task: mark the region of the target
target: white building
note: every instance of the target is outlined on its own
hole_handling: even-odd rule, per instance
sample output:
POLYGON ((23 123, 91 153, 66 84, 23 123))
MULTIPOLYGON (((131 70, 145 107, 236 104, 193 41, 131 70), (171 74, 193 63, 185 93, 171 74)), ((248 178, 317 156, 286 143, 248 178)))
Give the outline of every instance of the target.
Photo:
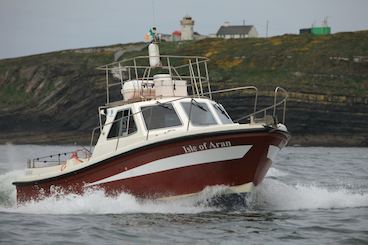
POLYGON ((221 26, 216 34, 216 37, 221 38, 229 39, 230 38, 245 38, 258 37, 258 33, 256 29, 253 25, 235 25, 231 26, 227 24, 226 24, 222 26, 221 26))
POLYGON ((180 21, 181 27, 181 39, 182 41, 189 40, 193 40, 193 38, 194 30, 193 32, 194 21, 191 16, 186 16, 180 21))
POLYGON ((173 42, 179 41, 196 40, 200 40, 206 38, 208 38, 208 36, 199 34, 198 32, 194 32, 194 21, 191 16, 186 16, 180 21, 181 25, 181 30, 177 30, 169 34, 160 33, 160 39, 168 42, 175 41, 173 42))

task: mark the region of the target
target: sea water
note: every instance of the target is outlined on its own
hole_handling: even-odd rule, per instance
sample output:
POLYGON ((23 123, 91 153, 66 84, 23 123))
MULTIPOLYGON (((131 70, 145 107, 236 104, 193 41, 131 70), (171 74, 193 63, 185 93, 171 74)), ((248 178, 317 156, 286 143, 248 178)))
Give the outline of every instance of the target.
POLYGON ((224 187, 207 188, 197 199, 186 199, 168 202, 160 202, 152 200, 141 201, 126 193, 113 197, 106 197, 102 191, 92 191, 83 196, 69 195, 62 197, 51 197, 38 202, 31 202, 21 206, 16 204, 15 187, 10 183, 24 173, 27 158, 70 150, 74 147, 62 146, 11 145, 0 145, 0 243, 7 244, 225 244, 368 244, 368 148, 287 147, 280 152, 276 161, 270 169, 264 181, 247 199, 248 206, 229 210, 210 206, 200 200, 205 200, 222 192, 224 187))

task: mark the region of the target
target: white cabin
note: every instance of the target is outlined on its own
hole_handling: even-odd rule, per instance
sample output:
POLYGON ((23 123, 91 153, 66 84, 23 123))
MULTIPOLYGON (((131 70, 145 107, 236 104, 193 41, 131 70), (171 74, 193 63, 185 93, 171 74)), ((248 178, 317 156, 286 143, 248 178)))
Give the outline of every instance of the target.
MULTIPOLYGON (((172 97, 163 99, 138 102, 119 106, 107 109, 105 117, 106 121, 94 150, 93 155, 102 155, 118 149, 137 144, 146 143, 151 140, 155 141, 170 136, 180 137, 194 132, 210 130, 219 130, 234 124, 234 123, 222 105, 215 102, 209 99, 201 98, 197 99, 172 97)), ((99 113, 105 113, 102 109, 99 113)))

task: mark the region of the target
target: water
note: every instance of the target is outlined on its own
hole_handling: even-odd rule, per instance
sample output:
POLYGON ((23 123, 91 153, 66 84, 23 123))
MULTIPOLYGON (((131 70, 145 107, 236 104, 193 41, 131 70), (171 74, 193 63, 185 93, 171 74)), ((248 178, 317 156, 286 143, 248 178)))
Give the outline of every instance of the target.
MULTIPOLYGON (((230 211, 208 206, 203 201, 200 205, 197 200, 183 200, 172 202, 140 201, 128 194, 124 193, 114 198, 107 197, 100 191, 89 192, 83 196, 68 195, 63 198, 52 197, 42 201, 19 206, 15 205, 15 188, 10 184, 17 176, 22 174, 26 159, 36 155, 71 150, 69 146, 32 146, 0 145, 0 243, 9 244, 161 244, 186 244, 190 243, 201 244, 368 244, 368 148, 319 148, 289 147, 281 151, 277 160, 270 170, 265 180, 248 198, 249 206, 230 211)), ((222 191, 222 187, 206 189, 198 199, 204 200, 222 191)))

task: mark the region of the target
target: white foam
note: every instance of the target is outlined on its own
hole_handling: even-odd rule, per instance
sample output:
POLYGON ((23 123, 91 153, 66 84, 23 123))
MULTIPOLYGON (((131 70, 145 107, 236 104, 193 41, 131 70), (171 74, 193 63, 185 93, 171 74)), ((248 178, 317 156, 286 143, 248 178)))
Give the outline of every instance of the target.
POLYGON ((16 189, 11 183, 20 175, 25 173, 21 170, 9 172, 0 176, 0 212, 32 213, 39 214, 108 214, 131 213, 196 213, 215 210, 214 208, 207 207, 204 202, 199 204, 201 200, 206 200, 224 190, 220 187, 214 187, 209 189, 205 189, 198 197, 182 199, 172 201, 140 200, 131 195, 126 193, 122 193, 114 197, 106 196, 103 190, 93 190, 88 192, 81 196, 80 195, 70 194, 61 196, 57 195, 52 196, 37 202, 33 201, 20 205, 16 205, 16 189))
POLYGON ((103 191, 96 190, 85 194, 83 196, 70 194, 66 195, 61 198, 55 196, 36 202, 33 201, 17 207, 15 206, 6 210, 8 212, 26 213, 47 214, 109 214, 132 213, 196 213, 206 211, 210 211, 210 209, 203 206, 196 206, 194 202, 178 201, 162 202, 150 200, 143 201, 139 201, 133 196, 126 193, 122 193, 115 197, 107 197, 103 191))
POLYGON ((368 206, 368 194, 367 190, 363 190, 359 193, 345 188, 331 189, 315 185, 308 185, 302 184, 292 185, 288 185, 278 180, 272 179, 266 179, 256 190, 253 196, 254 200, 252 200, 253 204, 264 209, 283 210, 319 209, 343 208, 352 207, 363 207, 368 206))
POLYGON ((266 177, 282 177, 288 175, 287 173, 275 168, 271 167, 268 171, 266 175, 266 177))
MULTIPOLYGON (((205 205, 206 201, 213 197, 226 191, 226 187, 219 186, 207 188, 198 196, 194 198, 189 198, 172 201, 137 200, 134 196, 126 193, 122 193, 115 197, 107 197, 103 191, 97 190, 86 193, 82 196, 70 194, 60 197, 56 195, 37 202, 30 202, 24 205, 16 205, 16 189, 11 183, 20 175, 24 174, 24 170, 16 170, 0 175, 0 212, 34 213, 39 214, 104 214, 135 213, 196 213, 216 210, 205 205)), ((368 190, 353 190, 344 188, 330 189, 326 187, 315 185, 298 184, 296 185, 286 184, 280 179, 266 178, 262 184, 257 187, 250 200, 255 209, 280 210, 321 209, 356 207, 368 206, 368 190)), ((287 175, 286 173, 271 167, 268 177, 279 177, 287 175)))
POLYGON ((15 203, 16 197, 16 191, 15 187, 12 183, 17 177, 24 174, 24 170, 13 170, 15 171, 8 172, 4 174, 0 175, 0 207, 5 206, 5 207, 14 205, 16 202, 15 203))

